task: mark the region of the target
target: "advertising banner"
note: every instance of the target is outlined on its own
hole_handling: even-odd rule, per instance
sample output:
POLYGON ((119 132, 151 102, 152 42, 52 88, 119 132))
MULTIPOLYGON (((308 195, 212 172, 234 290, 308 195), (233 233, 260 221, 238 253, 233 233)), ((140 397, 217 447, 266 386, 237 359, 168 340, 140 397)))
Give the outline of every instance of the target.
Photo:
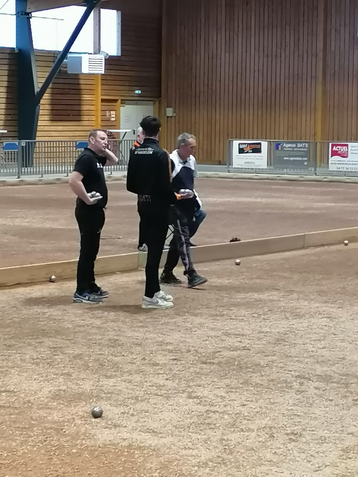
POLYGON ((238 140, 233 142, 233 149, 232 166, 235 168, 241 168, 248 169, 252 168, 257 169, 267 169, 267 157, 268 151, 267 142, 259 141, 252 141, 238 140))
POLYGON ((331 143, 329 149, 329 170, 335 171, 339 171, 358 172, 358 143, 331 143))
POLYGON ((310 144, 305 142, 287 141, 284 142, 276 142, 274 145, 274 152, 273 163, 275 168, 286 169, 298 169, 303 170, 309 168, 310 144))

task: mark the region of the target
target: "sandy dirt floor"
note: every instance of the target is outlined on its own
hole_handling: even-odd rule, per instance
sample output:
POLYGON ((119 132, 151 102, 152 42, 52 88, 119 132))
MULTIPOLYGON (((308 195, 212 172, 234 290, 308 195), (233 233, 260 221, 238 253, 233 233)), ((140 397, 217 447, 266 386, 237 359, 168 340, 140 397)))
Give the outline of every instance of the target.
MULTIPOLYGON (((240 180, 234 179, 202 179, 197 180, 196 186, 208 215, 194 240, 198 244, 209 244, 229 241, 233 237, 248 239, 319 230, 356 226, 358 222, 358 184, 316 183, 240 180)), ((78 234, 73 212, 74 199, 66 183, 61 185, 19 186, 0 186, 0 267, 73 259, 77 259, 78 249, 78 234)), ((110 198, 101 246, 100 255, 109 255, 136 251, 138 231, 138 221, 135 196, 126 192, 124 182, 110 182, 109 187, 110 198)))
POLYGON ((71 303, 74 282, 66 282, 0 291, 1 312, 0 327, 0 476, 5 477, 88 477, 274 477, 279 476, 354 477, 358 476, 358 319, 357 284, 358 244, 243 259, 239 268, 233 260, 201 265, 199 271, 208 275, 209 281, 202 290, 189 290, 183 286, 172 289, 176 306, 170 311, 144 311, 139 307, 143 285, 143 272, 102 277, 100 284, 110 290, 110 297, 103 305, 76 305, 71 303), (93 404, 100 404, 105 412, 101 419, 92 419, 90 412, 93 404))

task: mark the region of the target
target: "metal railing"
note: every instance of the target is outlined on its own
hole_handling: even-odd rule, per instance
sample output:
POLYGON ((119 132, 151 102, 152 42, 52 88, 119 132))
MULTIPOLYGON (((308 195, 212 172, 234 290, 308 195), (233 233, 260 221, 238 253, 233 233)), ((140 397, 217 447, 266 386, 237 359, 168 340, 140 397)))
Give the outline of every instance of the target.
MULTIPOLYGON (((29 176, 43 177, 46 175, 60 175, 69 176, 72 172, 75 161, 79 155, 87 145, 87 140, 80 140, 46 141, 41 140, 37 141, 8 141, 0 142, 0 176, 14 176, 18 178, 29 176)), ((126 171, 130 150, 133 144, 133 140, 127 139, 121 140, 110 140, 110 149, 116 154, 119 159, 118 165, 107 167, 107 173, 111 174, 115 171, 126 171)))
POLYGON ((237 172, 261 174, 332 176, 358 176, 358 143, 343 141, 303 141, 281 140, 250 140, 230 139, 228 142, 226 164, 229 172, 237 172))
MULTIPOLYGON (((234 172, 261 174, 273 174, 331 176, 358 176, 358 143, 339 141, 300 141, 278 140, 251 140, 229 139, 227 147, 227 171, 234 172)), ((41 177, 52 175, 61 176, 70 176, 75 162, 81 152, 87 145, 87 140, 40 140, 38 141, 8 141, 0 142, 0 177, 15 177, 19 178, 28 176, 41 177)), ((131 147, 133 143, 133 139, 110 139, 110 147, 119 159, 119 164, 106 168, 107 175, 119 171, 126 171, 131 147)))

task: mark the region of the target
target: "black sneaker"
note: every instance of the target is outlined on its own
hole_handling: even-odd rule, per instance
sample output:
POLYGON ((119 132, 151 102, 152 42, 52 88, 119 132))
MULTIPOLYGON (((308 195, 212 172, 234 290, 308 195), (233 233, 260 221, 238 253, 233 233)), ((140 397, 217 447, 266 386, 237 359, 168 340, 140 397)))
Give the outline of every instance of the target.
POLYGON ((208 281, 207 280, 205 277, 201 276, 196 273, 195 273, 189 277, 188 278, 188 286, 189 288, 193 288, 204 284, 208 281))
POLYGON ((90 293, 96 297, 99 297, 103 299, 108 297, 109 295, 108 291, 106 291, 101 288, 97 289, 99 290, 93 291, 90 293))
POLYGON ((166 273, 163 271, 160 277, 160 282, 164 284, 171 285, 178 285, 182 283, 182 281, 175 276, 172 272, 168 273, 166 273))

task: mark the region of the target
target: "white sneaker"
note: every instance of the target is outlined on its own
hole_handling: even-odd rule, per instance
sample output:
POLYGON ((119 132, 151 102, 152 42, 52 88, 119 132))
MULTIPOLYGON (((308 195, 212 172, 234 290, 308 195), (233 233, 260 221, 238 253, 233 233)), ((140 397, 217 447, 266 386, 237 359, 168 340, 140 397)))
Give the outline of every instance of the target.
POLYGON ((161 290, 155 294, 155 298, 156 297, 163 301, 168 302, 173 302, 173 296, 170 295, 165 293, 161 290))
POLYGON ((142 308, 149 309, 167 309, 173 307, 173 303, 169 301, 165 301, 155 296, 153 298, 149 298, 145 296, 144 296, 142 300, 142 308))

